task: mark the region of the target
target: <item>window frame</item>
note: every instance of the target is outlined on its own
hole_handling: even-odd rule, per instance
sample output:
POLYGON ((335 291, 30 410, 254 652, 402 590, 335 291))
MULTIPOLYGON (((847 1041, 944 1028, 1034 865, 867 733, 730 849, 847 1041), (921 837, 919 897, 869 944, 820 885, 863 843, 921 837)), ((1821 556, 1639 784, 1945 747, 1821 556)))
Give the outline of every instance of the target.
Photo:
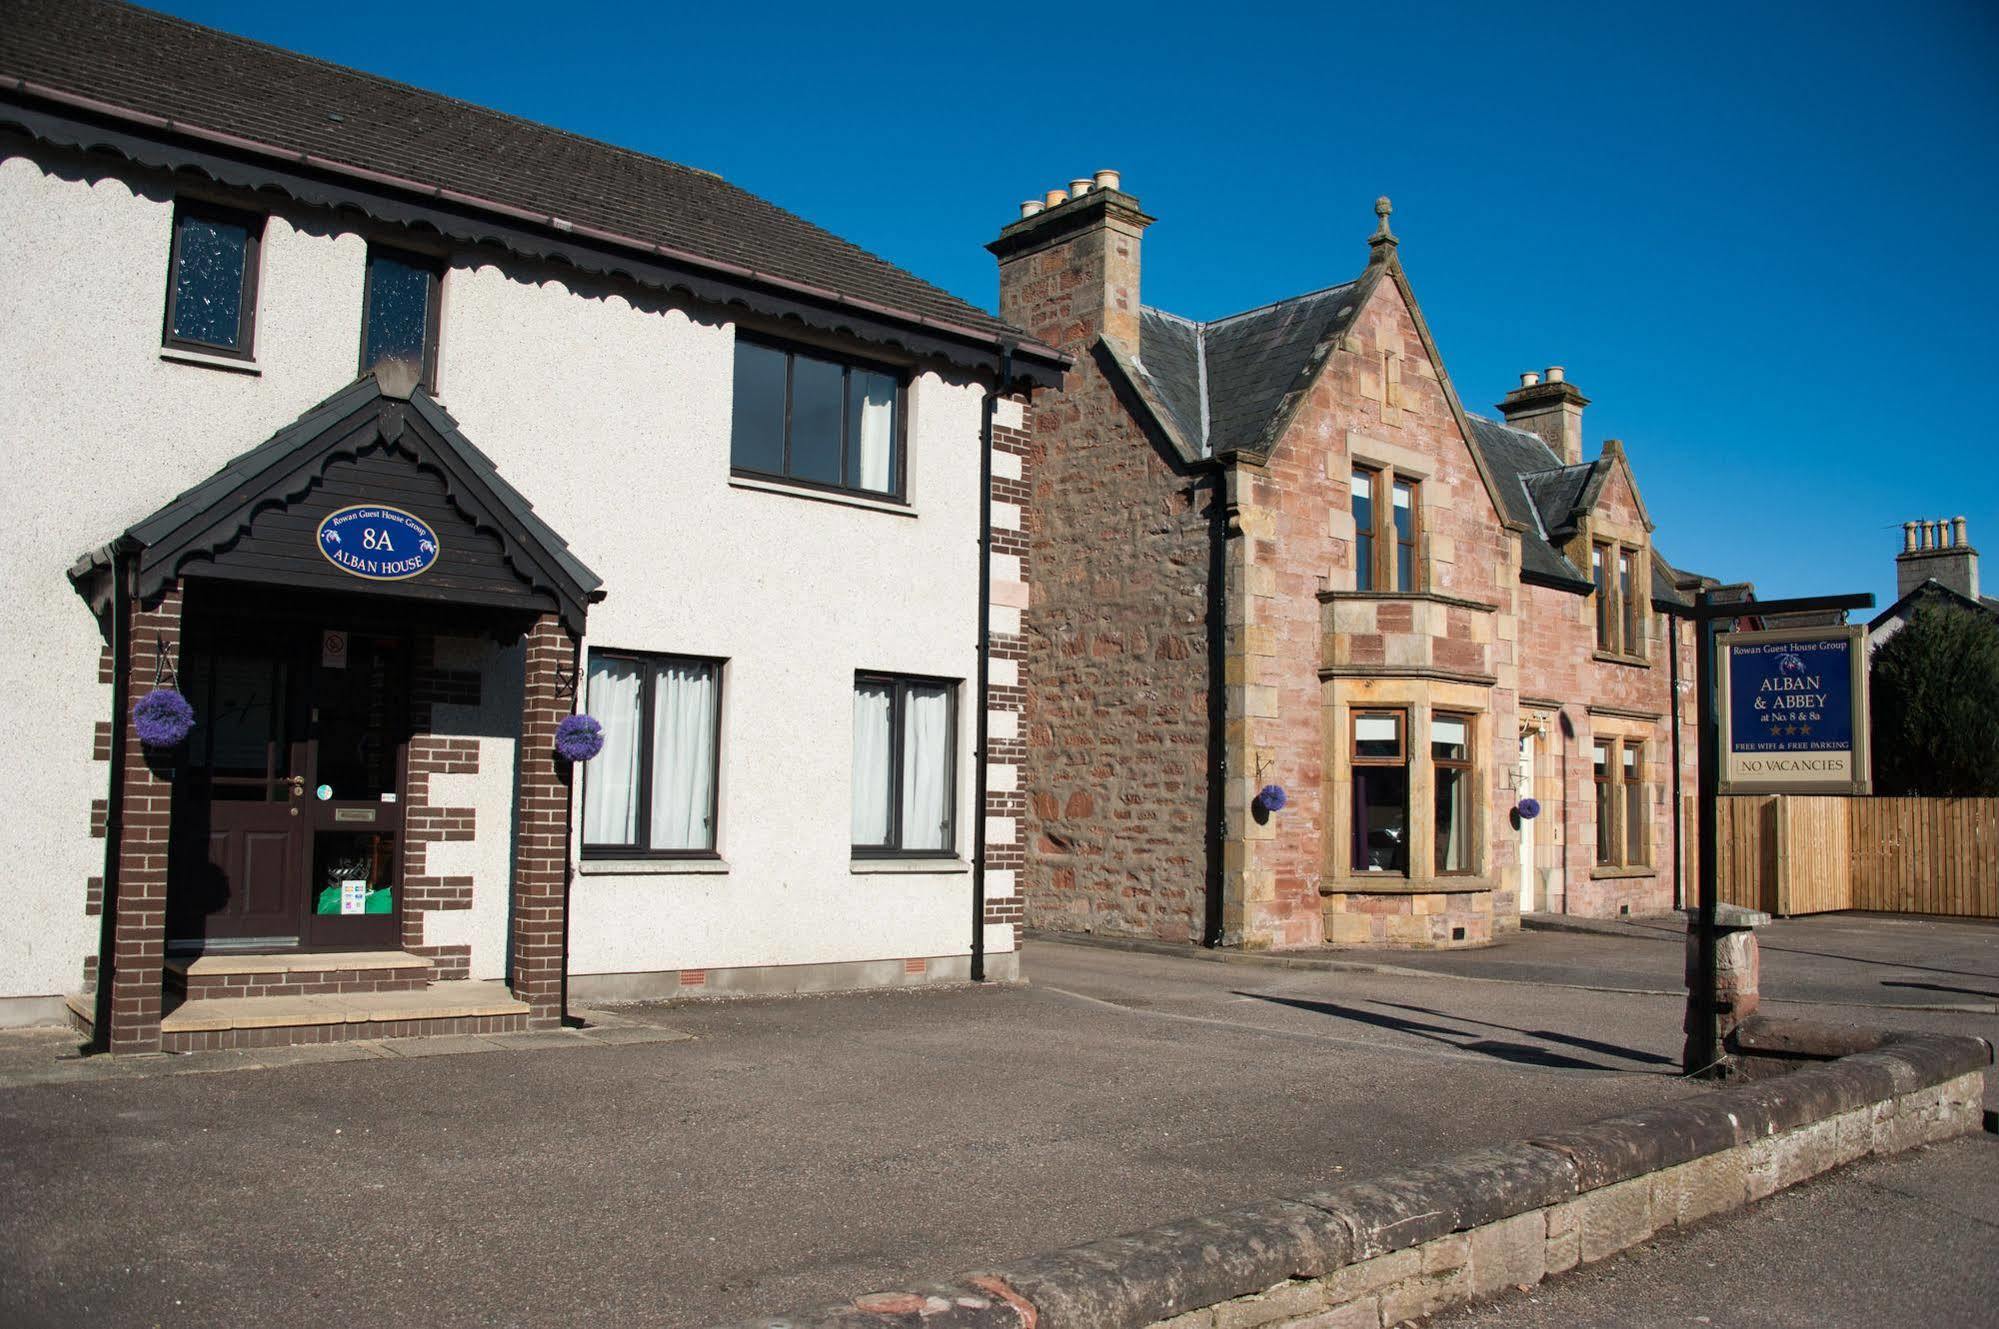
POLYGON ((1645 800, 1650 785, 1644 778, 1646 739, 1615 734, 1591 739, 1592 783, 1599 793, 1594 868, 1612 872, 1653 868, 1650 840, 1651 825, 1649 804, 1645 800), (1634 806, 1640 817, 1640 828, 1646 833, 1635 851, 1630 842, 1634 797, 1640 801, 1634 806), (1637 771, 1637 779, 1625 779, 1626 757, 1637 771), (1606 754, 1601 772, 1597 767, 1596 754, 1599 749, 1606 754))
POLYGON ((1431 713, 1432 736, 1429 757, 1432 773, 1433 830, 1432 858, 1435 863, 1441 863, 1444 842, 1435 823, 1435 793, 1438 783, 1436 773, 1442 769, 1462 772, 1465 786, 1463 803, 1465 847, 1465 866, 1455 870, 1434 865, 1434 876, 1439 877, 1478 876, 1481 842, 1474 833, 1477 828, 1479 801, 1477 786, 1477 714, 1472 712, 1438 710, 1431 713), (1444 758, 1436 756, 1434 730, 1438 720, 1461 721, 1465 726, 1464 758, 1444 758))
POLYGON ((175 196, 171 222, 170 247, 161 340, 161 348, 254 363, 258 297, 260 282, 262 233, 268 221, 268 215, 188 196, 175 196), (182 251, 182 221, 186 216, 244 228, 246 235, 240 290, 236 348, 175 335, 175 322, 182 251))
MULTIPOLYGON (((910 372, 907 367, 806 343, 792 342, 738 326, 735 339, 738 347, 748 344, 785 355, 784 435, 779 472, 771 472, 740 465, 735 460, 735 401, 731 400, 730 475, 734 477, 893 504, 908 505, 908 407, 910 372), (842 367, 840 470, 843 482, 834 484, 789 475, 796 357, 800 355, 842 367), (885 375, 895 382, 894 460, 891 490, 881 491, 848 485, 843 481, 848 472, 848 437, 852 374, 857 370, 885 375)), ((732 347, 731 374, 735 371, 735 351, 732 347)))
POLYGON ((446 262, 441 256, 370 241, 364 261, 364 284, 357 354, 359 376, 368 375, 374 367, 368 358, 368 331, 374 295, 374 260, 379 254, 426 273, 428 278, 425 318, 425 333, 419 384, 426 392, 435 393, 437 365, 441 338, 441 295, 446 262))
MULTIPOLYGON (((893 691, 890 715, 890 737, 889 844, 865 846, 852 844, 852 822, 849 826, 850 854, 854 860, 956 859, 958 851, 959 810, 957 804, 959 789, 958 750, 959 700, 964 681, 936 676, 900 674, 874 670, 856 670, 853 681, 856 692, 863 685, 889 686, 893 691), (907 694, 911 687, 942 687, 947 699, 946 736, 947 758, 945 765, 947 784, 944 803, 947 814, 945 844, 937 848, 903 848, 903 761, 907 694)), ((853 736, 850 732, 850 783, 854 777, 851 752, 853 736)))
POLYGON ((1640 571, 1645 557, 1643 547, 1616 540, 1593 539, 1590 546, 1595 620, 1596 654, 1633 662, 1645 662, 1643 635, 1646 607, 1639 586, 1640 571))
MULTIPOLYGON (((615 648, 592 648, 583 667, 586 700, 590 666, 599 659, 626 661, 642 667, 639 786, 634 795, 637 805, 633 845, 592 844, 587 838, 587 816, 578 834, 583 860, 653 860, 718 861, 720 857, 719 791, 722 777, 721 742, 726 682, 725 659, 666 652, 653 652, 615 648), (667 662, 697 663, 713 669, 716 688, 711 763, 712 773, 709 806, 710 846, 705 849, 659 848, 649 847, 653 781, 655 684, 659 666, 667 662)), ((582 805, 586 809, 590 782, 596 776, 586 765, 582 805)))
POLYGON ((1352 566, 1357 591, 1393 594, 1414 594, 1420 592, 1426 579, 1420 552, 1423 529, 1422 507, 1423 477, 1393 468, 1356 460, 1351 463, 1349 517, 1353 517, 1354 481, 1364 474, 1368 479, 1371 526, 1365 534, 1371 539, 1371 574, 1369 586, 1360 584, 1359 543, 1362 533, 1356 525, 1352 566), (1411 517, 1409 539, 1403 540, 1395 529, 1394 500, 1397 485, 1409 487, 1411 517), (1409 550, 1410 585, 1398 586, 1399 555, 1404 547, 1409 550))
MULTIPOLYGON (((1413 840, 1411 798, 1413 791, 1410 734, 1413 713, 1407 707, 1369 706, 1349 708, 1348 747, 1349 800, 1357 816, 1358 806, 1352 790, 1357 783, 1353 773, 1360 768, 1400 769, 1404 773, 1403 824, 1405 840, 1413 840), (1398 753, 1393 756, 1361 756, 1357 726, 1362 718, 1391 718, 1395 721, 1398 753)), ((1356 878, 1387 877, 1413 878, 1414 858, 1408 843, 1403 846, 1405 865, 1401 870, 1354 865, 1366 860, 1366 844, 1354 841, 1360 828, 1349 825, 1349 873, 1356 878)))

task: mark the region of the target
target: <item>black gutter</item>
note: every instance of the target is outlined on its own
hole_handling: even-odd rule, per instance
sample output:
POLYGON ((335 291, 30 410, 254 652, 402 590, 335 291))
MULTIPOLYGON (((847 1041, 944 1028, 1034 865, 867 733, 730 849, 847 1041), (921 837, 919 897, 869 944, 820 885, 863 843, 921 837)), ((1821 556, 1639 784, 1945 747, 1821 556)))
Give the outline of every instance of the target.
POLYGON ((997 380, 986 399, 981 436, 978 615, 975 740, 974 823, 972 868, 973 904, 969 978, 973 983, 986 981, 985 928, 989 718, 992 492, 992 448, 997 407, 1012 378, 1013 342, 1002 340, 997 357, 997 380))
POLYGON ((1208 680, 1206 714, 1208 729, 1208 787, 1205 826, 1205 945, 1216 949, 1229 943, 1225 933, 1225 877, 1223 865, 1227 810, 1226 787, 1228 774, 1226 735, 1227 690, 1225 685, 1227 544, 1229 540, 1227 474, 1225 463, 1214 461, 1209 468, 1213 487, 1209 521, 1210 539, 1208 614, 1208 680))
POLYGON ((1672 768, 1672 830, 1674 865, 1674 908, 1679 911, 1685 907, 1685 876, 1683 856, 1683 764, 1678 637, 1679 624, 1670 607, 1666 610, 1669 629, 1669 672, 1672 768))
POLYGON ((131 553, 115 544, 110 549, 111 602, 109 612, 109 631, 113 673, 112 715, 105 828, 106 848, 100 904, 100 931, 90 1048, 98 1052, 109 1051, 115 972, 115 950, 118 907, 118 873, 122 832, 122 786, 126 749, 125 731, 129 697, 130 650, 128 606, 131 553))

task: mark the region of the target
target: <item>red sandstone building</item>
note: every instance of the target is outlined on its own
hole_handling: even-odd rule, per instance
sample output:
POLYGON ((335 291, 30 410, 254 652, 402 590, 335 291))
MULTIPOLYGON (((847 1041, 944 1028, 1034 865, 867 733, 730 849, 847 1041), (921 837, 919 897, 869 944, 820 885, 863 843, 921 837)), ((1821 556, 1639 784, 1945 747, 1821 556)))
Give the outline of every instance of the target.
POLYGON ((1212 322, 1197 323, 1142 304, 1139 248, 1151 219, 1109 171, 1028 205, 989 247, 1000 263, 1002 318, 1075 357, 1062 392, 1035 411, 1029 531, 1035 590, 1028 615, 1027 904, 1030 926, 1248 947, 1478 944, 1535 910, 1611 916, 1674 906, 1693 753, 1681 678, 1691 678, 1691 629, 1667 614, 1703 583, 1662 558, 1629 459, 1614 439, 1584 458, 1581 393, 1556 369, 1525 375, 1489 420, 1464 410, 1402 267, 1384 199, 1365 268, 1351 281, 1212 322))

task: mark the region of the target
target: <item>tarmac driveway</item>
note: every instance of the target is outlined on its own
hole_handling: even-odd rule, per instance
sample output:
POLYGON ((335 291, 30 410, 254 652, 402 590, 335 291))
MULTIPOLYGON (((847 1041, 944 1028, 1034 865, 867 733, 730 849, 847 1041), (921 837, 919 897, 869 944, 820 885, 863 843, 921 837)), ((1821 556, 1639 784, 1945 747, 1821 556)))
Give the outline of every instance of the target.
MULTIPOLYGON (((1391 975, 1303 972, 1039 944, 1027 957, 1033 986, 685 1005, 636 1013, 695 1035, 687 1041, 315 1064, 219 1073, 90 1074, 0 1092, 0 1323, 234 1324, 283 1322, 705 1324, 813 1303, 1361 1175, 1676 1095, 1677 1005, 1655 997, 1598 994, 1551 1003, 1540 989, 1391 975)), ((0 1048, 0 1064, 51 1054, 47 1035, 0 1048)), ((219 1064, 184 1057, 161 1070, 219 1064)))

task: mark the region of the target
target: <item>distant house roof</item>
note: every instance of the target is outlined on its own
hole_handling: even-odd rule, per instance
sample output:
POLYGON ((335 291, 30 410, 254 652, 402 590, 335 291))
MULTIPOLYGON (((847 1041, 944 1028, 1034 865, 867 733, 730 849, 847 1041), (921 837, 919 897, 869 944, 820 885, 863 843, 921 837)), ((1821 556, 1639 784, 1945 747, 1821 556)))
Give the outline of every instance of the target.
POLYGON ((1974 599, 1931 577, 1917 585, 1869 622, 1868 627, 1871 636, 1885 635, 1879 631, 1888 624, 1906 622, 1912 615, 1919 602, 1928 599, 1939 599, 1946 603, 1982 612, 1999 618, 1999 599, 1983 596, 1974 599))
POLYGON ((1315 352, 1351 325, 1359 304, 1357 280, 1203 323, 1147 307, 1141 310, 1141 345, 1137 362, 1184 435, 1199 442, 1202 456, 1267 447, 1287 397, 1307 380, 1316 366, 1315 352))
MULTIPOLYGON (((445 212, 493 214, 534 228, 536 255, 577 261, 576 249, 609 245, 741 284, 778 290, 797 303, 924 326, 935 335, 912 345, 933 354, 965 341, 988 347, 1016 339, 1029 358, 1058 367, 1066 361, 989 314, 892 264, 710 173, 149 11, 100 0, 9 0, 0 30, 0 119, 76 148, 128 147, 119 134, 58 132, 40 108, 160 139, 191 141, 238 166, 253 161, 306 177, 422 200, 445 212)), ((505 234, 489 225, 459 229, 464 239, 484 240, 505 234)), ((322 189, 293 195, 308 203, 340 202, 322 189)), ((174 170, 195 164, 176 158, 146 162, 174 170)), ((634 272, 630 265, 598 265, 599 270, 634 272)))

